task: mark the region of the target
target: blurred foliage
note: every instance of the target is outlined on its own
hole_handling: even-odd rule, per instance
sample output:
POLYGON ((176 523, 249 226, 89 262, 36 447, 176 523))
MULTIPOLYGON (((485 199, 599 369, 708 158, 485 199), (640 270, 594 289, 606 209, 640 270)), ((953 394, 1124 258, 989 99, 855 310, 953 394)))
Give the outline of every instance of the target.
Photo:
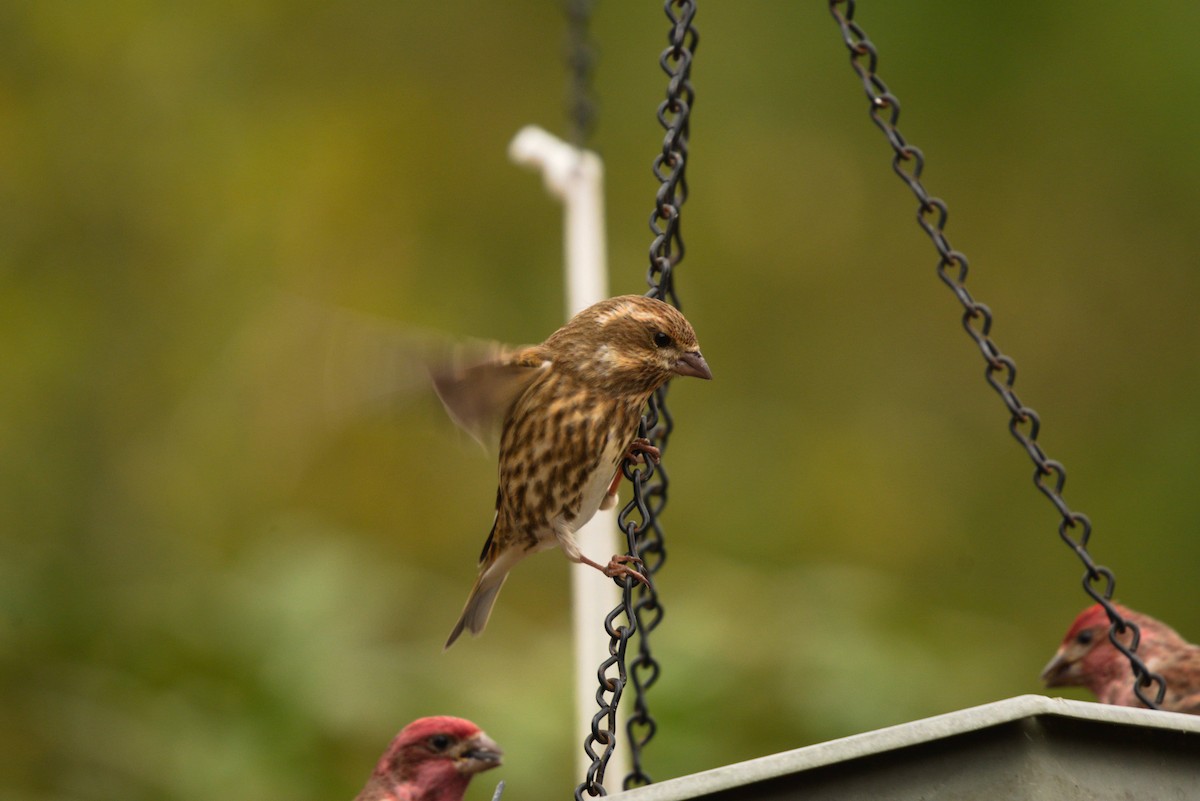
MULTIPOLYGON (((481 800, 502 777, 514 799, 567 798, 582 734, 572 721, 566 561, 551 552, 515 572, 485 637, 439 652, 469 587, 491 514, 494 469, 423 394, 328 406, 322 315, 337 308, 379 333, 386 324, 525 342, 541 339, 561 321, 560 213, 535 178, 506 162, 507 140, 527 122, 564 132, 563 17, 553 3, 250 2, 0 5, 0 752, 0 793, 6 800, 352 798, 394 730, 420 714, 449 713, 473 718, 507 749, 506 765, 470 789, 481 800)), ((681 295, 718 380, 676 387, 665 621, 654 644, 664 672, 650 700, 660 727, 647 766, 660 779, 1039 689, 1036 675, 1085 599, 1077 561, 1056 537, 1054 510, 1038 495, 935 266, 823 3, 703 4, 681 295)), ((1198 383, 1200 254, 1200 62, 1190 56, 1200 5, 1173 0, 1149 13, 1123 4, 914 2, 860 4, 858 17, 881 50, 881 73, 903 102, 902 131, 927 154, 926 185, 950 204, 949 237, 972 259, 971 291, 996 311, 995 338, 1019 363, 1018 393, 1042 414, 1045 448, 1068 467, 1067 499, 1095 521, 1094 555, 1117 572, 1119 598, 1200 640, 1193 572, 1200 556, 1198 383)), ((656 3, 599 2, 596 148, 606 157, 612 292, 642 292, 664 78, 656 65, 667 27, 656 3)), ((370 387, 368 362, 348 365, 337 389, 370 387)))

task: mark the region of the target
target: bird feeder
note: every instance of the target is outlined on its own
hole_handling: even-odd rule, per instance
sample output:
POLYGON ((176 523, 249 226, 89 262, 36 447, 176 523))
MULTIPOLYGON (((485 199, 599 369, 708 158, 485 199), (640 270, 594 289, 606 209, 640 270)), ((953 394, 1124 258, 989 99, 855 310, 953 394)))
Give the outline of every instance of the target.
POLYGON ((1115 801, 1200 798, 1200 716, 1113 706, 1033 695, 1022 696, 830 741, 614 794, 613 801, 792 801, 969 801, 1115 801))

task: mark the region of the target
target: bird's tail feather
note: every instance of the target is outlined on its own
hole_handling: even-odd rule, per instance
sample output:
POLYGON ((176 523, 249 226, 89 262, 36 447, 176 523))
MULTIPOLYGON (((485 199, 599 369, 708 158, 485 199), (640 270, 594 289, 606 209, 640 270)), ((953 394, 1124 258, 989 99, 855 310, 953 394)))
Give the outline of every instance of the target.
POLYGON ((508 575, 508 568, 494 564, 480 572, 472 589, 460 617, 444 646, 444 650, 449 649, 465 629, 470 631, 472 635, 477 635, 483 631, 487 623, 497 596, 508 575))

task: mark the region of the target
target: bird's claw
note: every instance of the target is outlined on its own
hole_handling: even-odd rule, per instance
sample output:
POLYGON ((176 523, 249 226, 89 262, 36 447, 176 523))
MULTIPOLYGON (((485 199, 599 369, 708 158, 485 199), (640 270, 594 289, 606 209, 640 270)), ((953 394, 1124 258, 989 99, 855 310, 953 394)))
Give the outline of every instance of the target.
POLYGON ((625 458, 635 463, 643 463, 648 459, 656 464, 661 463, 661 452, 659 448, 652 445, 648 439, 643 437, 638 437, 632 441, 626 451, 625 458))
POLYGON ((602 567, 602 572, 609 578, 621 578, 630 577, 648 587, 652 586, 647 577, 636 569, 629 567, 629 563, 634 563, 639 567, 644 567, 644 561, 634 555, 613 555, 608 565, 602 567))
MULTIPOLYGON (((657 464, 661 462, 661 453, 660 449, 650 444, 648 439, 640 437, 632 441, 627 449, 623 458, 635 464, 645 463, 647 459, 657 464)), ((616 505, 618 489, 622 476, 622 472, 619 468, 614 475, 606 494, 601 503, 599 510, 606 510, 616 505)))

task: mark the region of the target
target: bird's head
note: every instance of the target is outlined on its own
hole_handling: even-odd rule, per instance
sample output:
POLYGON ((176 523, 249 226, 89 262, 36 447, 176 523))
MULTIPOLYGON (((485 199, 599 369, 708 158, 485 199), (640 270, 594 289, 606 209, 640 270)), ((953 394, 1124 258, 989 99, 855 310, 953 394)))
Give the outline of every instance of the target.
POLYGON ((502 751, 498 745, 473 723, 464 719, 446 716, 420 718, 407 726, 396 736, 376 767, 375 775, 386 777, 391 785, 407 785, 418 790, 413 796, 414 801, 437 801, 450 798, 461 798, 472 775, 501 765, 502 751))
MULTIPOLYGON (((1046 687, 1075 686, 1090 686, 1102 675, 1107 676, 1111 667, 1120 665, 1113 657, 1120 655, 1108 637, 1111 624, 1103 606, 1096 604, 1085 609, 1075 619, 1061 643, 1055 655, 1042 671, 1041 678, 1046 687)), ((1123 617, 1128 617, 1128 610, 1116 606, 1123 617)))
MULTIPOLYGON (((1132 669, 1126 657, 1115 647, 1110 638, 1111 623, 1103 606, 1097 603, 1083 610, 1070 627, 1053 659, 1042 669, 1041 678, 1046 687, 1085 686, 1103 700, 1106 689, 1114 682, 1132 681, 1132 669)), ((1122 618, 1137 625, 1139 633, 1136 652, 1151 669, 1161 654, 1162 649, 1184 644, 1182 638, 1169 626, 1153 618, 1117 604, 1112 604, 1122 618)), ((1118 640, 1127 647, 1133 643, 1133 630, 1127 628, 1116 634, 1118 640)))
POLYGON ((603 385, 623 393, 638 394, 651 392, 676 375, 712 379, 712 373, 701 352, 692 326, 676 308, 656 299, 635 295, 625 295, 599 302, 580 312, 548 339, 545 344, 556 364, 576 373, 587 381, 603 385))

